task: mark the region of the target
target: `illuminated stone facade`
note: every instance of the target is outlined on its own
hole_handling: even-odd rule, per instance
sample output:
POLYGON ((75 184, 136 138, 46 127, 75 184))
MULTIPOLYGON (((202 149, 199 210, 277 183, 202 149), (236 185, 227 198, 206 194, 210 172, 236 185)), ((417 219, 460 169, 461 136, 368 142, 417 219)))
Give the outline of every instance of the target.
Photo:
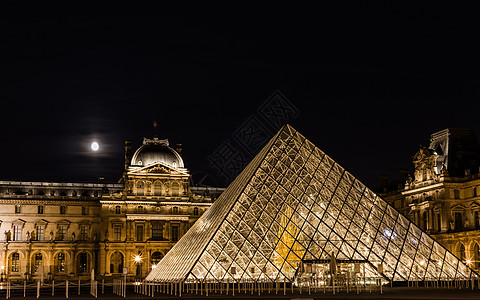
POLYGON ((129 278, 143 278, 210 205, 224 189, 190 187, 190 176, 179 153, 168 145, 168 140, 144 139, 142 146, 132 155, 130 142, 126 142, 125 155, 125 172, 118 184, 93 183, 53 183, 0 181, 0 242, 3 246, 0 256, 1 278, 17 281, 26 279, 63 280, 88 279, 92 268, 99 275, 107 279, 121 275, 126 267, 129 278))
POLYGON ((429 147, 421 146, 412 159, 414 166, 414 177, 409 177, 403 188, 385 194, 384 198, 395 207, 463 261, 476 270, 480 270, 480 147, 474 131, 465 129, 446 129, 439 132, 432 134, 429 147))

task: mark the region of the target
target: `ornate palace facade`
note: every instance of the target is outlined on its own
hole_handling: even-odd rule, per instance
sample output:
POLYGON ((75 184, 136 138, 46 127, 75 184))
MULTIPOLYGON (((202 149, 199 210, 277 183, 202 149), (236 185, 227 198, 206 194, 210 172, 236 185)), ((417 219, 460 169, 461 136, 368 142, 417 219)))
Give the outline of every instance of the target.
POLYGON ((98 275, 107 279, 127 273, 129 278, 143 278, 222 192, 222 188, 190 187, 190 176, 178 151, 170 147, 168 140, 144 139, 143 145, 132 154, 131 143, 127 141, 125 147, 125 171, 118 184, 94 183, 52 183, 0 181, 0 226, 2 250, 0 254, 0 272, 2 279, 19 280, 41 280, 88 279, 93 268, 98 275))
POLYGON ((480 147, 474 131, 465 129, 446 129, 431 135, 429 148, 421 146, 413 158, 413 162, 415 170, 413 178, 410 175, 404 186, 398 190, 384 194, 384 198, 396 208, 421 228, 425 230, 440 243, 455 254, 460 259, 476 270, 480 270, 480 147))

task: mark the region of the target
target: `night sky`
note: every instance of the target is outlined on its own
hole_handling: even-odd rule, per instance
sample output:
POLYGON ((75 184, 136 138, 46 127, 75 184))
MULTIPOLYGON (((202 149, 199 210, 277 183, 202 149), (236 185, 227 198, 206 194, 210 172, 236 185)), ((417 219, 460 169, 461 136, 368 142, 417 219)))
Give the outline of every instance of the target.
POLYGON ((170 138, 171 144, 182 143, 185 165, 196 178, 208 177, 203 183, 223 186, 227 183, 210 164, 208 158, 250 118, 257 115, 259 107, 277 90, 281 91, 299 112, 288 122, 368 186, 377 186, 379 174, 387 174, 393 179, 399 177, 400 168, 411 168, 411 159, 420 144, 428 145, 430 134, 448 127, 470 127, 480 134, 478 2, 469 7, 405 4, 401 6, 342 4, 336 6, 280 5, 273 1, 247 6, 240 2, 234 5, 175 4, 152 6, 98 6, 90 7, 29 4, 10 0, 2 10, 2 105, 0 121, 2 136, 0 180, 80 182, 94 182, 102 175, 107 182, 117 182, 123 170, 124 140, 131 139, 137 148, 144 137, 170 138), (90 151, 90 143, 95 140, 101 145, 98 152, 90 151), (154 133, 152 122, 157 120, 158 128, 154 133))

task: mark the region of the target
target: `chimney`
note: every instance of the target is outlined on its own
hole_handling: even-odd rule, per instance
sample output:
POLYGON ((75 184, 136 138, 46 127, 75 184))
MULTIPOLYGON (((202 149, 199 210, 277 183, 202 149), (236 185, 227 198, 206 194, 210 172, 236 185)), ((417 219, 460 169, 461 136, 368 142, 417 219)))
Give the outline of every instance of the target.
POLYGON ((177 143, 176 146, 175 150, 180 154, 181 154, 182 150, 182 144, 181 143, 177 143))
POLYGON ((132 146, 132 142, 128 140, 126 140, 125 143, 125 170, 127 170, 130 165, 132 156, 131 150, 132 146))

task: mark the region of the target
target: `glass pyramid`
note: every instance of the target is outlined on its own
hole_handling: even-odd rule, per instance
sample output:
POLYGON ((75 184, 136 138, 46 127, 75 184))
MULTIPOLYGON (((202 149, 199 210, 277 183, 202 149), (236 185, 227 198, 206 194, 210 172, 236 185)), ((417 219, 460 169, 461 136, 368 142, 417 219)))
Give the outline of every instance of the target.
POLYGON ((255 280, 260 279, 293 281, 301 261, 329 259, 333 253, 337 259, 366 261, 373 266, 382 265, 384 277, 395 281, 435 279, 451 280, 456 279, 465 280, 478 275, 451 253, 366 187, 338 164, 290 126, 286 124, 268 143, 224 192, 147 276, 146 281, 173 281, 193 279, 237 280, 255 280))

